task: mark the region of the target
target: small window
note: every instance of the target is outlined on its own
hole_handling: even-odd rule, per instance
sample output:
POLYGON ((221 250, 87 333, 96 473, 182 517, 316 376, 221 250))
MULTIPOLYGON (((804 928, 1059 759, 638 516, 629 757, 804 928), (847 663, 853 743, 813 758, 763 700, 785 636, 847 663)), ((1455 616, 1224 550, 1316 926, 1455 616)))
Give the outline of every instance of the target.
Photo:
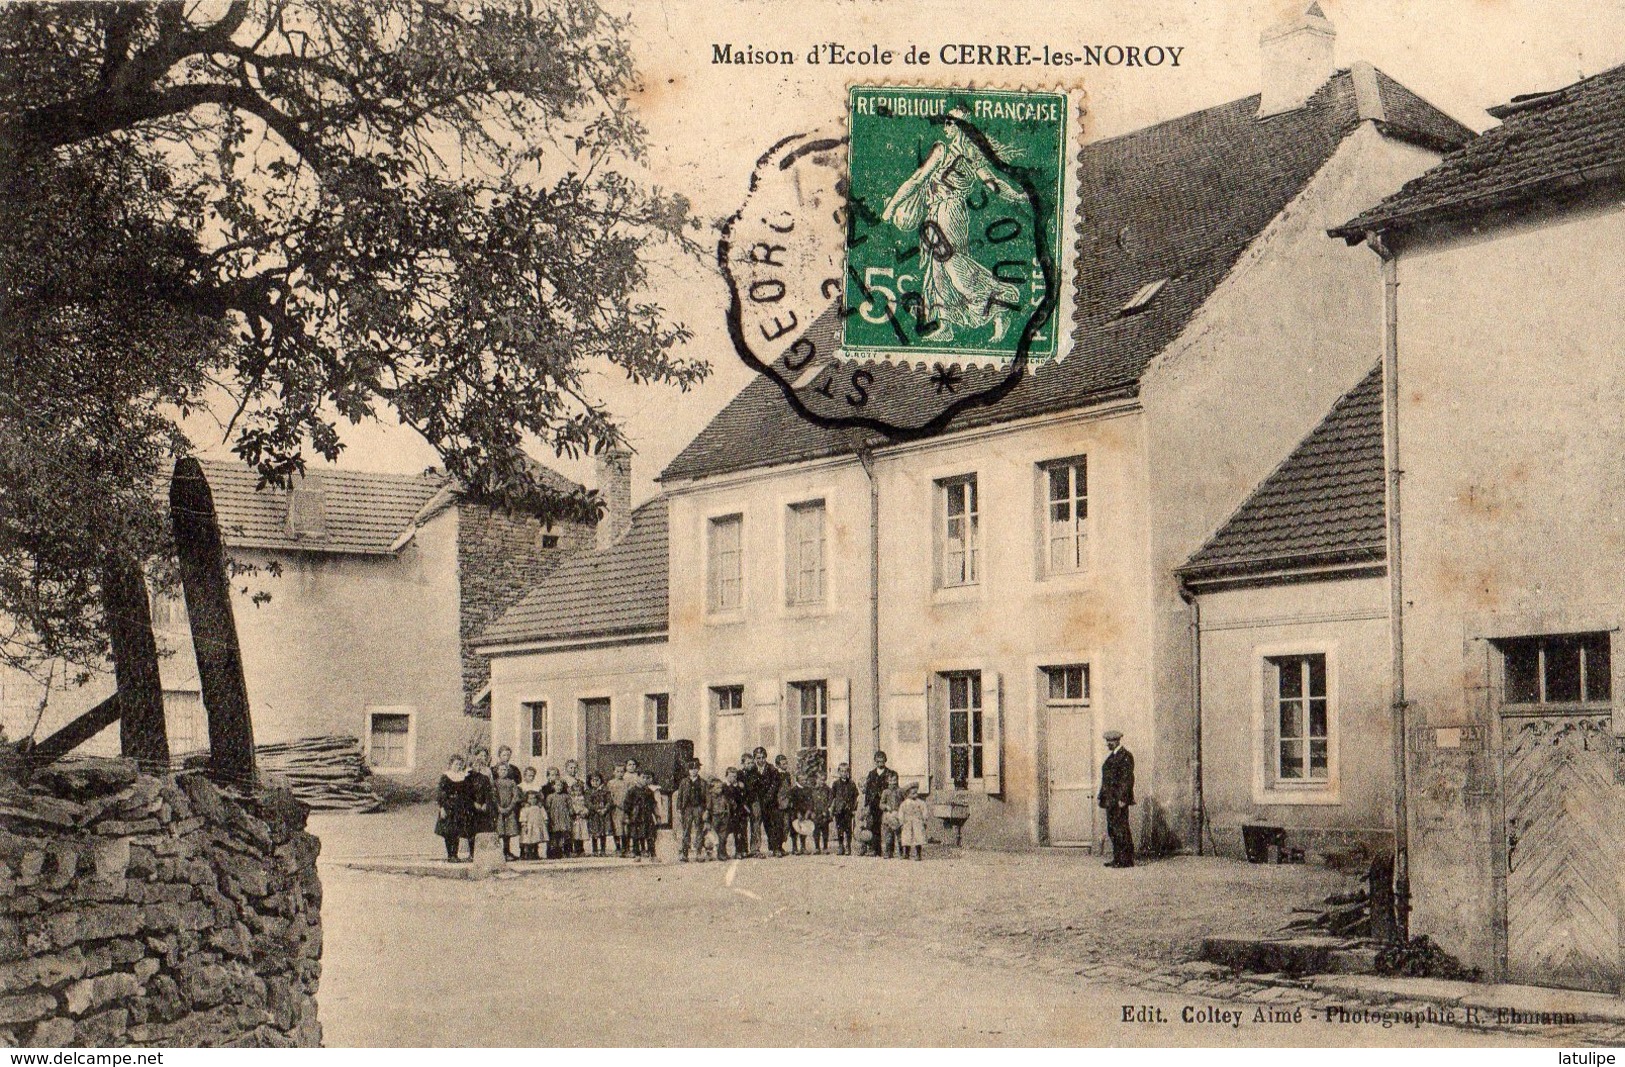
POLYGON ((1047 703, 1053 706, 1060 705, 1088 706, 1090 698, 1090 672, 1088 664, 1043 668, 1047 683, 1047 703))
POLYGON ((1136 314, 1145 310, 1167 282, 1167 278, 1156 280, 1141 287, 1133 295, 1121 308, 1119 314, 1125 316, 1136 314))
POLYGON ((370 766, 382 770, 407 770, 411 768, 410 740, 411 736, 411 715, 407 713, 391 713, 371 712, 369 716, 369 735, 368 754, 370 766))
POLYGON ((1611 700, 1611 669, 1610 634, 1600 633, 1530 637, 1498 642, 1504 661, 1504 699, 1506 703, 1517 705, 1607 703, 1611 700))
POLYGON ((792 705, 797 716, 799 744, 799 750, 816 750, 827 758, 828 750, 828 689, 826 681, 791 682, 792 705))
POLYGON ((980 576, 978 483, 975 474, 937 482, 941 510, 938 534, 940 541, 941 585, 945 587, 977 585, 980 576))
POLYGON ((650 731, 653 741, 670 741, 671 726, 669 693, 646 694, 645 700, 646 718, 650 726, 650 731))
POLYGON ((722 687, 713 687, 711 691, 713 710, 725 714, 743 712, 743 686, 724 686, 722 687))
POLYGON ((821 500, 790 505, 786 518, 786 601, 791 606, 821 604, 825 597, 825 503, 821 500))
POLYGON ((325 512, 325 494, 318 479, 307 476, 296 486, 289 491, 287 501, 287 531, 294 538, 326 539, 325 512))
POLYGON ((1078 457, 1046 465, 1042 468, 1045 494, 1045 567, 1048 573, 1074 573, 1084 569, 1087 562, 1088 483, 1086 457, 1078 457))
POLYGON ((559 537, 557 534, 544 532, 540 536, 541 549, 553 549, 558 547, 559 543, 559 537))
POLYGON ((528 738, 528 752, 531 758, 545 758, 547 754, 548 704, 544 701, 522 703, 522 719, 528 738))
POLYGON ((963 672, 946 675, 947 695, 949 767, 951 780, 957 783, 983 779, 984 773, 984 728, 980 672, 963 672))
POLYGON ((735 514, 711 519, 708 525, 708 594, 710 610, 714 612, 734 611, 742 608, 742 515, 735 514))
POLYGON ((1272 657, 1267 661, 1276 730, 1275 777, 1278 783, 1324 783, 1329 780, 1330 730, 1326 661, 1324 654, 1272 657))

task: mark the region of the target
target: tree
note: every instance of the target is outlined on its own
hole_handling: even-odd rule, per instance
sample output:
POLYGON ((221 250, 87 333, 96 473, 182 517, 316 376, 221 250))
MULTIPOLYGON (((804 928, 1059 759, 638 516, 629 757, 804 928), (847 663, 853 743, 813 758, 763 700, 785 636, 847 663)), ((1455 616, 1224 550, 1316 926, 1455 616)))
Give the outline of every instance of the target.
POLYGON ((391 411, 435 446, 447 470, 473 498, 559 520, 595 516, 597 495, 553 493, 535 479, 527 444, 572 457, 615 445, 620 432, 586 385, 591 368, 611 364, 635 381, 693 385, 708 368, 678 353, 689 333, 645 295, 651 242, 688 244, 689 204, 629 177, 644 143, 625 99, 636 83, 623 24, 587 0, 499 3, 422 0, 239 0, 215 4, 8 4, 0 8, 0 546, 0 610, 16 628, 0 635, 0 657, 17 664, 57 655, 88 664, 106 652, 98 575, 113 561, 167 559, 160 484, 173 458, 190 450, 178 420, 229 397, 223 420, 234 450, 269 483, 288 484, 310 450, 332 459, 341 449, 337 425, 391 411))

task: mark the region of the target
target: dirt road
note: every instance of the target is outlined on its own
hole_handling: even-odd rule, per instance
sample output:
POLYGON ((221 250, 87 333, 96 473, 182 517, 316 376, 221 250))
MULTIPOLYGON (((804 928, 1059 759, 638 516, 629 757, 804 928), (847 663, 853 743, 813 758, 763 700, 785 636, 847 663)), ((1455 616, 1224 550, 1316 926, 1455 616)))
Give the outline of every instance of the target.
POLYGON ((1299 870, 1292 885, 1280 873, 1220 861, 1178 860, 1125 872, 1104 871, 1088 857, 1054 853, 938 855, 923 863, 818 857, 508 877, 476 882, 349 870, 338 863, 347 842, 332 832, 333 848, 324 863, 326 952, 320 1004, 328 1045, 1165 1045, 1508 1043, 1507 1039, 1461 1031, 1348 1024, 1256 1022, 1256 1005, 1180 992, 1148 993, 1111 977, 1119 960, 1182 958, 1203 930, 1238 928, 1285 900, 1341 883, 1335 875, 1299 870), (1140 1009, 1161 1023, 1124 1022, 1124 1008, 1140 1009))

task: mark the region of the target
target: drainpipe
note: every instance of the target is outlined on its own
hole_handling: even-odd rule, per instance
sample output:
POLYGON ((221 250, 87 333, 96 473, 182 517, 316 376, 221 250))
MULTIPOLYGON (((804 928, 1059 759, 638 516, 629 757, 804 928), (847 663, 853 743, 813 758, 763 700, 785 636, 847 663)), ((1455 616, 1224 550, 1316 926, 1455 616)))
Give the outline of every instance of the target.
POLYGON ((1398 328, 1398 292, 1397 257, 1378 232, 1367 234, 1367 242, 1382 260, 1384 284, 1384 446, 1386 463, 1387 561, 1390 591, 1391 675, 1391 711, 1393 735, 1394 816, 1395 851, 1394 868, 1395 921, 1400 940, 1409 941, 1410 887, 1408 865, 1408 780, 1407 757, 1408 715, 1404 675, 1404 610, 1401 525, 1401 483, 1403 472, 1399 443, 1398 328))
POLYGON ((881 729, 880 708, 880 665, 879 642, 880 617, 879 506, 879 493, 871 452, 867 447, 858 449, 857 456, 869 481, 869 519, 870 607, 869 630, 871 719, 871 750, 879 750, 881 729))
POLYGON ((1205 809, 1203 759, 1203 725, 1201 671, 1201 641, 1199 600, 1190 586, 1181 583, 1180 595, 1190 608, 1191 672, 1193 778, 1191 815, 1196 837, 1196 852, 1198 856, 1205 855, 1205 809))

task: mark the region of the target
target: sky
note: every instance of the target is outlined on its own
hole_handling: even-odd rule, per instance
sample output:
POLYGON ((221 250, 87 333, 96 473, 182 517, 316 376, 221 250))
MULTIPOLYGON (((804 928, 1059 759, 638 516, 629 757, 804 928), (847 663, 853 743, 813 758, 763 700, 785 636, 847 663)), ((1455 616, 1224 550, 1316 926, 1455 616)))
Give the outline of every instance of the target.
MULTIPOLYGON (((967 2, 963 0, 599 0, 611 14, 626 14, 644 87, 633 103, 650 136, 645 181, 688 196, 703 219, 723 219, 741 206, 756 157, 785 135, 841 123, 848 84, 967 84, 1070 89, 1085 99, 1084 139, 1108 137, 1255 93, 1260 83, 1259 34, 1302 11, 1308 0, 1167 0, 1152 4, 1112 0, 967 2), (936 52, 943 44, 1025 44, 1075 50, 1083 43, 1182 47, 1178 68, 1072 68, 1059 78, 1030 67, 1010 75, 994 68, 811 66, 803 62, 810 47, 833 40, 854 51, 875 45, 901 52, 914 43, 936 52), (712 64, 712 44, 793 51, 795 66, 712 64)), ((1625 0, 1319 0, 1336 31, 1337 65, 1366 60, 1475 130, 1495 123, 1483 110, 1521 93, 1556 88, 1625 61, 1625 0)), ((651 269, 652 296, 695 333, 687 351, 712 363, 711 378, 689 393, 600 376, 594 382, 633 446, 634 499, 640 502, 658 491, 654 477, 751 377, 726 338, 723 317, 725 287, 714 265, 663 253, 651 269)), ((387 412, 379 422, 342 427, 346 448, 337 465, 353 469, 418 472, 435 462, 433 450, 410 430, 389 424, 387 412)), ((568 476, 593 486, 592 462, 539 458, 568 476)), ((219 451, 218 434, 196 441, 206 451, 219 451)))

